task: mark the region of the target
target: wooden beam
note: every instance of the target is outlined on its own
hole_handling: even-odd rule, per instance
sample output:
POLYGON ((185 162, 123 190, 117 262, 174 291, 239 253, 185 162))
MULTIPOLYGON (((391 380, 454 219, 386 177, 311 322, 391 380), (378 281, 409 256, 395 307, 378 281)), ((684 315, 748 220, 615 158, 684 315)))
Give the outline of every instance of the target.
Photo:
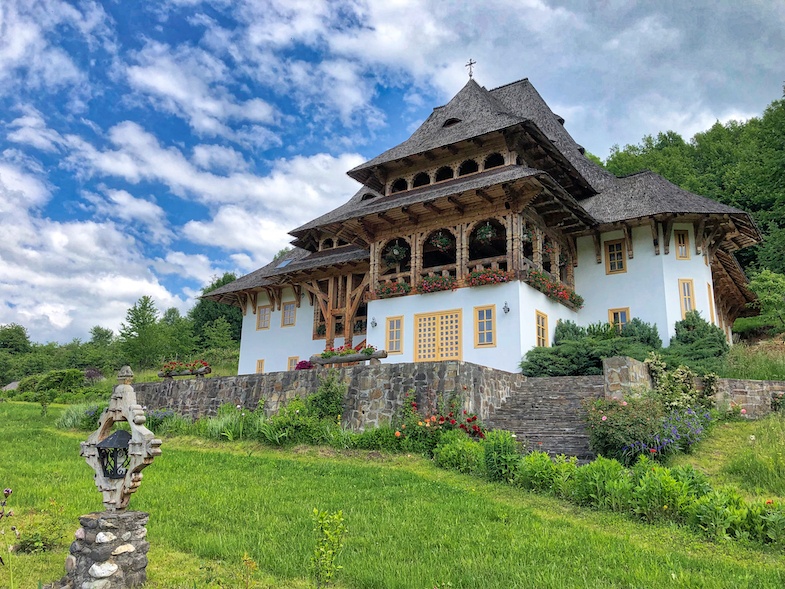
POLYGON ((295 298, 295 302, 296 308, 300 308, 301 302, 301 300, 302 288, 300 284, 293 284, 292 287, 294 294, 295 298))
POLYGON ((663 222, 663 237, 664 255, 669 255, 669 248, 672 230, 673 228, 673 217, 667 217, 663 222))
POLYGON ((450 144, 450 145, 445 146, 445 149, 451 153, 452 155, 456 155, 459 151, 455 146, 450 144))
POLYGON ((429 150, 430 151, 426 151, 422 154, 427 160, 432 161, 436 159, 436 156, 429 150))
POLYGON ((626 242, 628 259, 633 259, 633 248, 632 229, 629 224, 623 224, 623 230, 626 242))
POLYGON ((706 221, 706 217, 702 217, 698 222, 694 223, 694 232, 695 250, 695 254, 698 255, 702 253, 702 249, 704 240, 704 234, 703 236, 706 221))
POLYGON ((413 163, 413 162, 409 157, 405 157, 401 159, 401 161, 406 167, 410 167, 413 163))
POLYGON ((364 237, 368 243, 372 243, 375 239, 375 228, 370 222, 363 218, 361 218, 357 221, 362 232, 364 233, 364 237))
POLYGON ((658 227, 658 223, 655 218, 650 219, 650 224, 655 255, 660 255, 659 231, 658 227))
POLYGON ((459 214, 463 214, 465 210, 464 205, 458 201, 457 197, 449 196, 447 200, 455 209, 459 214))
POLYGON ((433 202, 423 202, 423 207, 432 212, 436 215, 440 215, 444 212, 433 204, 433 202))
POLYGON ((246 315, 247 311, 247 297, 242 293, 236 293, 234 296, 243 314, 246 315))
POLYGON ((395 221, 388 216, 385 212, 381 212, 377 213, 378 217, 390 225, 394 226, 395 225, 395 221))
POLYGON ((400 208, 404 215, 406 215, 411 224, 417 225, 419 222, 418 216, 411 212, 410 207, 406 206, 400 208))
POLYGON ((251 291, 248 293, 249 301, 251 308, 252 314, 256 314, 257 302, 258 296, 258 292, 256 291, 251 291))
POLYGON ((478 147, 482 147, 484 145, 484 141, 481 139, 477 137, 473 137, 470 141, 474 144, 478 146, 478 147))
POLYGON ((602 253, 600 237, 599 233, 595 232, 592 235, 595 251, 596 263, 601 264, 602 262, 602 253))
POLYGON ((481 189, 478 189, 475 191, 477 195, 487 202, 492 204, 493 203, 493 199, 488 193, 481 189))

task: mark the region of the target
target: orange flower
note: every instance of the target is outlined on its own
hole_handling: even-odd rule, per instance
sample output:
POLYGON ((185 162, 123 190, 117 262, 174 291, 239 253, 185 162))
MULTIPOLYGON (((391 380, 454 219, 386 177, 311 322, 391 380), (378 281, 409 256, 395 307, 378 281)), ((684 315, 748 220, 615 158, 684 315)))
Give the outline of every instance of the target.
POLYGON ((401 432, 400 431, 396 431, 395 433, 395 437, 398 438, 401 436, 401 432))

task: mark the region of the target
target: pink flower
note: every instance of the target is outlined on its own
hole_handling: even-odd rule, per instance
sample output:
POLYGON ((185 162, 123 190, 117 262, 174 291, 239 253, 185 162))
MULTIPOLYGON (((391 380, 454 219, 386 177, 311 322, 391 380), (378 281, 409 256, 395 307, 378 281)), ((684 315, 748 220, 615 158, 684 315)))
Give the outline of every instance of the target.
POLYGON ((740 413, 743 415, 746 415, 746 409, 741 409, 740 413))
POLYGON ((623 401, 622 404, 623 406, 627 406, 628 403, 625 401, 623 401))
POLYGON ((602 416, 602 421, 606 421, 607 420, 607 416, 605 415, 602 416))

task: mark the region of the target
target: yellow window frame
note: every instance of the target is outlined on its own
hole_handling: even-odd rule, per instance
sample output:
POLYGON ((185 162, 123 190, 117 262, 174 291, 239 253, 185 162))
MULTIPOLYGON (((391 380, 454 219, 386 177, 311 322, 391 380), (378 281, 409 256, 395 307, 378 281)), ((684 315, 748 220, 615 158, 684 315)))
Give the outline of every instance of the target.
POLYGON ((441 312, 414 315, 414 327, 415 331, 414 344, 414 362, 462 360, 462 309, 455 309, 441 312))
POLYGON ((258 359, 256 362, 256 373, 259 374, 265 373, 264 372, 265 359, 258 359))
POLYGON ((281 323, 281 327, 290 327, 295 325, 296 321, 296 302, 285 302, 282 304, 281 323))
POLYGON ((682 315, 682 319, 684 319, 687 312, 695 310, 695 296, 694 281, 691 279, 678 279, 679 289, 679 295, 682 315))
POLYGON ((291 356, 293 357, 288 357, 287 362, 287 371, 291 371, 295 370, 296 366, 297 365, 299 361, 299 357, 297 356, 291 356))
POLYGON ((403 316, 393 316, 385 318, 386 326, 385 340, 386 344, 386 350, 388 354, 403 354, 403 348, 402 344, 403 340, 403 316))
POLYGON ((707 283, 707 292, 709 304, 710 316, 712 324, 716 324, 715 317, 714 299, 713 294, 712 288, 710 283, 707 283))
POLYGON ((629 322, 631 318, 630 311, 629 307, 625 308, 616 308, 608 310, 608 322, 616 328, 620 332, 624 325, 625 325, 629 322), (625 313, 625 320, 621 322, 621 315, 625 313))
POLYGON ((474 307, 474 348, 485 348, 496 347, 496 314, 495 305, 482 306, 474 307), (490 336, 490 341, 488 341, 488 336, 490 336))
POLYGON ((256 319, 256 330, 265 330, 270 328, 271 317, 272 309, 272 305, 261 305, 257 306, 256 319))
POLYGON ((604 242, 606 274, 618 274, 627 272, 627 261, 626 263, 627 252, 626 239, 614 240, 604 242))
POLYGON ((689 235, 689 230, 675 230, 674 233, 676 259, 681 260, 690 260, 689 235))
POLYGON ((536 345, 539 347, 548 347, 549 343, 548 332, 548 315, 537 310, 535 310, 536 336, 536 345))

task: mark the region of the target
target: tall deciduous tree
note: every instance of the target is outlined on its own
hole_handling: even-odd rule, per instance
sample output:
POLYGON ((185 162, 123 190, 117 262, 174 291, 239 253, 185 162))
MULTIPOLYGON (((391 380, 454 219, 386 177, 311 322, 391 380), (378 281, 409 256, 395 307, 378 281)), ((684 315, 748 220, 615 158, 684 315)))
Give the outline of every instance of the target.
POLYGON ((166 346, 165 335, 161 326, 158 322, 158 311, 152 298, 146 295, 138 300, 126 313, 126 323, 121 324, 120 334, 121 348, 127 362, 136 367, 151 367, 159 363, 166 353, 166 346))
POLYGON ((30 352, 32 347, 26 328, 21 325, 14 323, 0 326, 0 349, 5 350, 12 354, 18 354, 30 352))
MULTIPOLYGON (((242 312, 238 307, 222 304, 206 299, 199 299, 195 306, 191 309, 188 315, 193 322, 194 335, 198 343, 202 346, 206 345, 205 336, 205 327, 221 317, 229 324, 231 340, 239 343, 242 325, 242 312)), ((225 273, 221 278, 216 278, 208 285, 201 290, 203 295, 236 280, 235 273, 225 273)))
POLYGON ((752 304, 759 309, 762 316, 769 319, 774 323, 785 329, 785 275, 779 274, 768 270, 764 270, 753 277, 749 285, 750 289, 757 295, 757 300, 752 304))

